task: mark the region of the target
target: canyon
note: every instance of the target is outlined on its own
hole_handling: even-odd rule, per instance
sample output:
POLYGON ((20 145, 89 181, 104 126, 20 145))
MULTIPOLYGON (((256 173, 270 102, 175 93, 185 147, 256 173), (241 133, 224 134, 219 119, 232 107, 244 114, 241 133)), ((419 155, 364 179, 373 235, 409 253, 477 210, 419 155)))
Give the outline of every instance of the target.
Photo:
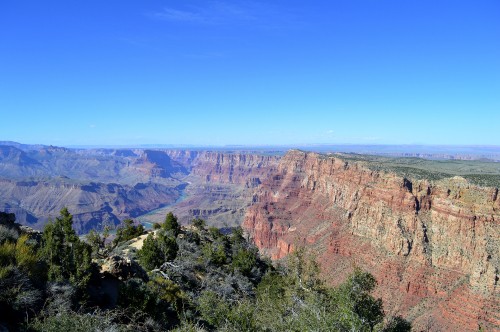
POLYGON ((220 151, 169 149, 70 149, 42 146, 0 145, 0 211, 15 212, 18 222, 39 229, 48 219, 57 216, 59 209, 66 205, 74 215, 76 228, 80 233, 128 218, 149 224, 163 220, 167 212, 173 211, 185 225, 193 218, 204 218, 209 225, 225 228, 241 225, 261 252, 275 260, 285 259, 294 250, 304 248, 316 258, 328 283, 339 284, 357 267, 372 273, 379 282, 375 294, 383 299, 386 312, 390 315, 401 315, 411 320, 416 331, 454 330, 459 331, 500 330, 500 295, 499 291, 500 259, 500 199, 497 185, 500 163, 431 162, 415 158, 394 159, 335 153, 325 154, 295 150, 287 151, 220 151))
POLYGON ((401 314, 411 320, 417 330, 431 330, 476 331, 481 327, 488 331, 500 329, 499 255, 500 233, 500 201, 497 188, 479 187, 458 176, 434 181, 407 178, 394 173, 370 169, 370 164, 359 161, 347 161, 341 157, 327 156, 299 151, 291 151, 282 158, 275 174, 263 181, 254 195, 255 204, 248 209, 243 226, 260 250, 275 259, 280 259, 300 247, 310 249, 321 265, 325 279, 332 284, 341 282, 356 266, 369 271, 378 279, 377 295, 384 300, 386 312, 401 314))
POLYGON ((194 218, 204 218, 212 225, 220 227, 233 227, 241 224, 247 207, 250 206, 254 189, 278 164, 280 156, 253 152, 205 151, 135 149, 71 149, 49 146, 12 144, 0 146, 0 210, 16 214, 18 222, 40 230, 49 219, 56 217, 62 207, 66 207, 73 213, 75 229, 82 235, 92 229, 101 229, 104 225, 114 226, 126 218, 134 218, 146 224, 163 221, 169 211, 175 211, 182 223, 188 223, 194 218))

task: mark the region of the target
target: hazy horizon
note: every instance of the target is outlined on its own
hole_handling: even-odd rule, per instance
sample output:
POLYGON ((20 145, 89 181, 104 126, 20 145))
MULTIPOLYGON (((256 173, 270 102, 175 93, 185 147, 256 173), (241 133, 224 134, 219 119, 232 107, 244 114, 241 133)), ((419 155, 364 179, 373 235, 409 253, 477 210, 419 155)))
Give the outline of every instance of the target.
MULTIPOLYGON (((77 145, 53 146, 79 150, 139 149, 168 150, 213 151, 224 151, 229 152, 242 151, 282 154, 295 149, 320 153, 339 153, 373 155, 392 157, 418 157, 426 159, 483 159, 493 161, 500 161, 500 146, 476 145, 409 145, 342 144, 314 144, 292 145, 209 145, 143 144, 135 145, 77 145)), ((16 146, 24 151, 36 150, 41 147, 48 146, 43 144, 24 144, 20 142, 4 141, 0 141, 0 145, 9 145, 16 146)))
POLYGON ((168 1, 128 2, 91 0, 78 3, 63 1, 42 2, 38 1, 10 2, 3 5, 0 15, 0 104, 3 125, 0 139, 60 146, 126 146, 170 144, 180 146, 227 146, 382 145, 500 146, 500 136, 500 2, 491 0, 477 2, 455 1, 321 1, 311 3, 300 1, 168 1))

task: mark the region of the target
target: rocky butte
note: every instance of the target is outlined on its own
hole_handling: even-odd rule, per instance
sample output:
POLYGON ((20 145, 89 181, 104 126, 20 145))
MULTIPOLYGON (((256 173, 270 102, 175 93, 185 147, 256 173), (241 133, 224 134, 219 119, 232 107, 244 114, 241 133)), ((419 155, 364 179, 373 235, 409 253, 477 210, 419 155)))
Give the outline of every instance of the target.
POLYGON ((445 330, 455 331, 500 330, 499 256, 500 234, 500 199, 497 188, 479 187, 460 177, 446 178, 438 180, 414 179, 381 170, 373 170, 365 163, 345 160, 340 157, 295 151, 286 154, 280 161, 275 172, 265 179, 257 189, 253 199, 254 203, 247 211, 243 225, 258 247, 274 259, 280 259, 298 247, 306 247, 313 251, 321 265, 325 278, 332 284, 339 283, 356 265, 370 272, 378 279, 377 293, 384 301, 386 311, 392 314, 400 314, 411 320, 416 330, 430 331, 445 330))

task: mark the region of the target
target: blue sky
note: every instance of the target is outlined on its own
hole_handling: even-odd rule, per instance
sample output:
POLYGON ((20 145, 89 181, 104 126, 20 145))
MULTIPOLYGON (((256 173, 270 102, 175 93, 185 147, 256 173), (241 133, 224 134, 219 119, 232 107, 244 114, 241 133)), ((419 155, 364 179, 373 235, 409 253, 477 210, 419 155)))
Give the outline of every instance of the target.
POLYGON ((500 145, 500 1, 395 0, 265 1, 142 1, 134 0, 38 1, 3 1, 0 7, 0 140, 60 145, 192 144, 196 145, 257 144, 441 144, 473 144, 500 145))

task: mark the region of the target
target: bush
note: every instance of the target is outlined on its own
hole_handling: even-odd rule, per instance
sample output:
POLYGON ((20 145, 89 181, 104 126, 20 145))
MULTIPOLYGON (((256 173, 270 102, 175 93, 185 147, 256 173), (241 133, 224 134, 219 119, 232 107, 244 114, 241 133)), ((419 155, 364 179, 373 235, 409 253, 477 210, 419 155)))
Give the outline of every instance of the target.
POLYGON ((211 243, 207 243, 202 247, 203 256, 208 263, 220 266, 226 263, 227 257, 225 251, 225 247, 223 243, 217 242, 213 242, 211 243))
POLYGON ((256 265, 258 252, 256 248, 248 249, 241 248, 233 255, 232 260, 231 267, 232 265, 233 270, 238 270, 244 275, 248 276, 252 270, 256 265))
POLYGON ((133 220, 129 219, 125 219, 122 223, 122 225, 117 228, 115 240, 114 238, 113 242, 114 246, 115 246, 123 242, 125 242, 135 238, 141 235, 145 232, 144 226, 140 224, 135 226, 133 220))
POLYGON ((218 327, 222 326, 229 314, 230 310, 229 304, 224 301, 221 301, 220 297, 215 292, 211 291, 204 291, 200 296, 198 300, 198 310, 200 311, 201 317, 204 320, 214 327, 218 327))
POLYGON ((219 229, 215 227, 210 227, 208 230, 210 235, 212 238, 212 239, 216 240, 224 237, 224 236, 220 230, 221 229, 219 229))
POLYGON ((145 282, 142 279, 134 278, 125 281, 120 285, 118 303, 121 307, 126 308, 131 308, 144 312, 153 312, 155 308, 155 299, 152 293, 145 282))
POLYGON ((199 230, 203 230, 206 226, 206 222, 202 219, 198 218, 194 219, 191 222, 193 226, 199 230))
POLYGON ((39 318, 30 324, 30 331, 51 332, 57 332, 66 331, 77 332, 100 331, 119 331, 121 330, 119 325, 112 322, 112 319, 104 315, 99 315, 95 313, 91 315, 87 314, 81 314, 73 312, 67 312, 54 316, 49 316, 44 319, 39 318))
POLYGON ((400 316, 396 316, 391 318, 386 326, 382 331, 383 332, 411 332, 412 327, 411 323, 407 321, 400 316))
POLYGON ((37 312, 37 311, 43 302, 43 294, 41 290, 37 289, 28 275, 15 266, 12 265, 2 268, 2 275, 0 278, 0 303, 1 321, 13 324, 22 320, 27 316, 37 312))
POLYGON ((91 261, 92 247, 79 239, 72 227, 72 216, 65 207, 60 211, 60 217, 57 217, 55 221, 51 221, 45 226, 42 237, 42 254, 48 265, 48 280, 62 282, 68 280, 82 290, 87 286, 92 274, 92 265, 91 261))
POLYGON ((155 330, 167 330, 167 327, 171 327, 179 322, 178 316, 175 310, 178 304, 181 308, 182 298, 182 293, 176 285, 167 280, 163 281, 157 278, 155 278, 146 284, 142 279, 133 278, 128 280, 121 284, 119 292, 119 305, 125 309, 132 310, 143 314, 145 320, 148 316, 164 326, 160 329, 158 328, 155 330))
POLYGON ((164 263, 164 256, 162 252, 161 248, 157 241, 152 234, 149 234, 147 238, 144 241, 142 248, 137 252, 139 260, 141 264, 145 269, 149 271, 159 267, 164 263))
POLYGON ((19 232, 15 229, 14 228, 5 226, 0 224, 0 244, 2 244, 6 242, 7 241, 12 241, 10 242, 16 241, 19 236, 19 232))
POLYGON ((171 261, 175 259, 179 248, 176 241, 176 238, 168 233, 168 232, 165 233, 160 231, 157 235, 157 240, 158 242, 164 257, 164 261, 171 261))
POLYGON ((166 279, 163 277, 156 277, 148 282, 148 286, 151 290, 156 296, 158 300, 170 305, 178 314, 181 314, 184 306, 184 302, 187 300, 186 296, 182 291, 179 286, 170 280, 166 279))
POLYGON ((174 260, 177 254, 178 246, 174 237, 167 234, 165 232, 159 231, 156 238, 150 233, 145 240, 142 247, 138 252, 139 261, 140 261, 144 268, 150 271, 161 266, 165 262, 174 260))
POLYGON ((180 232, 180 226, 178 222, 178 220, 176 216, 174 216, 172 212, 169 212, 166 217, 164 222, 162 226, 164 230, 171 233, 174 237, 178 237, 177 236, 180 232))

